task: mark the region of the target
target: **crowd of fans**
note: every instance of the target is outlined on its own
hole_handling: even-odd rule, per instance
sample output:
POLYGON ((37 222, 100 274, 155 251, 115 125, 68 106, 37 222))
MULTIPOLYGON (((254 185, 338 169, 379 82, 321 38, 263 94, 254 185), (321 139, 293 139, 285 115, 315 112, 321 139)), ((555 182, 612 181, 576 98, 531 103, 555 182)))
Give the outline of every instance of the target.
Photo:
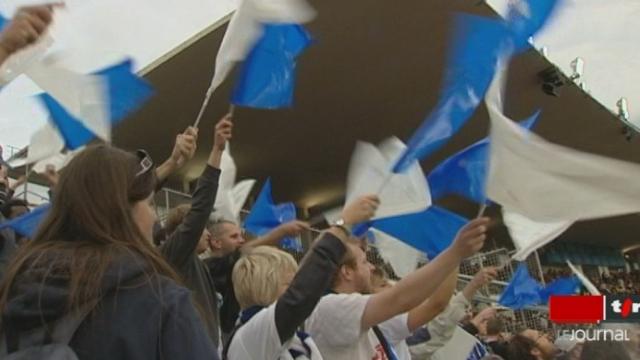
MULTIPOLYGON (((529 328, 507 335, 497 309, 489 307, 472 314, 468 309, 477 291, 496 277, 496 268, 481 268, 461 292, 455 293, 460 263, 483 248, 490 219, 476 218, 463 227, 447 250, 400 280, 388 265, 376 269, 370 262, 365 243, 351 234, 352 226, 371 220, 381 202, 375 194, 366 195, 344 205, 340 220, 320 234, 300 263, 276 246, 284 237, 297 235, 309 227, 305 222, 294 221, 280 226, 270 233, 247 242, 239 224, 229 219, 211 219, 217 193, 222 153, 233 132, 233 120, 229 114, 217 123, 209 155, 189 205, 173 208, 163 225, 158 223, 153 206, 153 196, 167 178, 193 158, 201 134, 192 126, 177 136, 171 156, 158 167, 145 151, 127 152, 106 144, 93 145, 76 155, 59 174, 52 175, 51 208, 34 237, 21 241, 12 229, 0 231, 0 357, 24 358, 135 359, 327 359, 331 360, 442 359, 441 349, 460 346, 457 335, 473 339, 468 359, 542 360, 557 359, 604 359, 588 356, 602 350, 607 359, 629 359, 622 350, 616 355, 616 343, 592 343, 561 350, 548 335, 529 328)), ((55 7, 48 5, 23 8, 0 34, 0 62, 44 33, 55 7)), ((8 179, 4 164, 0 176, 0 222, 28 213, 29 205, 11 196, 16 184, 8 179)), ((605 287, 620 281, 625 290, 638 284, 638 273, 601 279, 605 287)))

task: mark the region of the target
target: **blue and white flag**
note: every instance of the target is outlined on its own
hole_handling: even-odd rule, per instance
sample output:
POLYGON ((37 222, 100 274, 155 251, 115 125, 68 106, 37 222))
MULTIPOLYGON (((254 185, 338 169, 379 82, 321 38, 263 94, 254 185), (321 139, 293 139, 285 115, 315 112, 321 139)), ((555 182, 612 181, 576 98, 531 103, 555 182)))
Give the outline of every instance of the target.
MULTIPOLYGON (((275 204, 272 198, 271 189, 271 182, 268 178, 249 214, 244 222, 244 228, 253 234, 259 236, 265 235, 280 225, 296 220, 296 210, 293 203, 275 204)), ((300 251, 302 250, 302 245, 299 239, 286 237, 281 241, 281 245, 285 248, 300 251)))
MULTIPOLYGON (((237 62, 244 62, 262 38, 265 42, 259 48, 252 62, 257 60, 264 61, 283 60, 288 56, 267 56, 262 51, 267 47, 275 48, 279 51, 287 50, 290 57, 296 58, 306 45, 301 46, 305 41, 298 30, 303 29, 290 27, 305 23, 315 18, 315 12, 305 0, 243 0, 232 17, 230 21, 216 57, 214 74, 197 118, 195 124, 198 125, 215 90, 219 87, 229 74, 237 62), (289 41, 294 40, 294 47, 289 41), (266 29, 270 30, 265 36, 266 29), (283 27, 277 25, 288 25, 283 27)), ((283 64, 270 64, 269 69, 279 74, 277 80, 282 80, 283 64)), ((267 78, 262 78, 259 83, 264 87, 270 87, 269 95, 272 96, 277 87, 271 87, 271 83, 267 78)), ((246 94, 238 93, 234 96, 239 103, 250 98, 257 99, 248 92, 246 94)), ((246 75, 253 75, 260 78, 263 74, 256 73, 259 67, 250 67, 245 70, 246 75)), ((240 89, 252 90, 253 95, 263 93, 258 89, 250 89, 245 86, 239 85, 240 89)), ((252 64, 263 66, 265 62, 257 62, 252 64)), ((273 100, 274 96, 268 99, 273 100)))
POLYGON ((541 29, 552 13, 557 1, 553 0, 540 1, 529 0, 514 2, 505 21, 469 15, 456 15, 453 34, 440 99, 434 110, 427 117, 408 142, 408 149, 394 166, 394 172, 404 172, 413 160, 419 160, 429 155, 441 147, 462 127, 475 111, 486 92, 501 61, 505 67, 514 51, 521 49, 531 36, 541 29))
POLYGON ((39 226, 44 219, 46 217, 51 206, 50 204, 46 204, 40 206, 21 216, 6 222, 0 224, 0 229, 11 228, 17 233, 32 240, 37 231, 39 226))
POLYGON ((376 220, 371 223, 371 227, 381 231, 407 244, 420 251, 426 253, 429 259, 433 259, 450 245, 455 238, 458 232, 469 220, 438 206, 431 206, 422 212, 376 220))
MULTIPOLYGON (((481 204, 487 202, 486 191, 486 185, 489 155, 489 138, 485 138, 464 149, 445 160, 429 173, 427 178, 431 193, 431 196, 434 201, 448 195, 454 194, 462 196, 470 200, 481 204)), ((519 124, 524 128, 530 130, 538 120, 540 112, 538 111, 528 119, 519 124)))
POLYGON ((67 148, 73 150, 85 145, 96 137, 110 142, 112 127, 143 105, 154 94, 151 86, 132 72, 132 63, 129 59, 120 63, 89 75, 79 74, 63 68, 54 66, 41 66, 36 69, 30 69, 29 76, 46 92, 39 96, 49 111, 51 120, 60 134, 67 148))

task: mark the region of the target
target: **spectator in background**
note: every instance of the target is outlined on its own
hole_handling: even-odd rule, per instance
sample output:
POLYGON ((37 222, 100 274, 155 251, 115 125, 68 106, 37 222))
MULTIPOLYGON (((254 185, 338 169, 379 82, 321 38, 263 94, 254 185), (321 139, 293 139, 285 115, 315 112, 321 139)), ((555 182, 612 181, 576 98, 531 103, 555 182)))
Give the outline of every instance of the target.
MULTIPOLYGON (((444 312, 441 313, 426 326, 426 331, 422 331, 422 338, 415 337, 407 340, 409 344, 412 357, 415 360, 430 360, 433 354, 451 340, 458 323, 462 321, 466 314, 466 310, 470 305, 476 292, 494 279, 497 273, 496 269, 491 267, 487 267, 479 270, 471 281, 466 285, 464 289, 452 298, 444 312)), ((495 310, 488 309, 472 320, 477 325, 467 326, 467 331, 475 335, 478 333, 478 328, 482 326, 486 319, 495 316, 495 310)))
POLYGON ((491 349, 492 353, 505 357, 507 356, 507 342, 502 337, 502 333, 504 330, 504 323, 498 316, 488 319, 486 326, 486 335, 482 337, 483 342, 491 349))
POLYGON ((508 360, 549 360, 556 359, 561 353, 551 340, 548 334, 532 329, 527 329, 513 336, 509 341, 507 348, 508 360))
POLYGON ((220 327, 222 331, 223 344, 228 338, 235 326, 241 309, 235 294, 232 277, 233 268, 243 254, 253 248, 261 246, 276 246, 284 237, 294 237, 309 229, 309 224, 299 221, 292 221, 279 226, 267 234, 256 239, 246 242, 242 230, 234 222, 219 220, 209 227, 210 231, 209 246, 212 256, 203 260, 214 282, 216 291, 222 296, 222 304, 220 308, 220 327))
POLYGON ((631 360, 631 358, 621 342, 605 341, 589 341, 584 344, 581 355, 580 360, 595 360, 599 359, 614 360, 631 360))
POLYGON ((152 203, 155 180, 153 161, 141 150, 135 155, 107 145, 89 146, 77 155, 65 168, 55 192, 64 195, 64 201, 54 201, 35 238, 17 251, 8 268, 0 289, 0 333, 15 341, 8 342, 8 351, 13 352, 19 346, 21 337, 39 329, 50 331, 57 321, 71 314, 78 314, 84 309, 91 309, 91 313, 84 319, 71 340, 70 345, 80 359, 217 359, 216 351, 192 302, 190 291, 180 286, 178 276, 151 244, 155 214, 152 203))

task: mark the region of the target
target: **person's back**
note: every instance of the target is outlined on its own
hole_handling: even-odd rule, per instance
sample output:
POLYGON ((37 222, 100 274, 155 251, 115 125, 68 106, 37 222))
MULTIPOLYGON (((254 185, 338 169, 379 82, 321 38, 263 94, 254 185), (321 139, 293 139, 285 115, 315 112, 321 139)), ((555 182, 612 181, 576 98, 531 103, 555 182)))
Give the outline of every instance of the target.
MULTIPOLYGON (((81 359, 173 359, 210 358, 215 351, 207 335, 201 320, 193 305, 189 290, 178 285, 167 277, 148 274, 149 270, 139 258, 124 255, 113 261, 109 267, 101 290, 103 294, 99 303, 76 331, 69 345, 81 359)), ((52 277, 42 284, 39 274, 44 274, 36 268, 15 279, 19 284, 20 294, 9 300, 7 310, 3 314, 3 324, 11 326, 11 330, 25 334, 42 326, 43 319, 48 323, 54 323, 67 314, 67 305, 69 294, 69 284, 64 277, 52 277)))
POLYGON ((146 153, 138 151, 138 156, 107 146, 102 145, 89 148, 77 155, 65 169, 55 190, 57 197, 35 237, 18 250, 8 267, 6 277, 0 287, 0 345, 10 354, 24 350, 26 346, 41 346, 47 342, 24 344, 33 331, 46 327, 56 329, 60 319, 92 309, 72 337, 70 346, 80 359, 217 359, 216 350, 208 336, 188 290, 178 285, 178 277, 152 245, 152 228, 155 218, 152 202, 154 185, 153 163, 146 153))

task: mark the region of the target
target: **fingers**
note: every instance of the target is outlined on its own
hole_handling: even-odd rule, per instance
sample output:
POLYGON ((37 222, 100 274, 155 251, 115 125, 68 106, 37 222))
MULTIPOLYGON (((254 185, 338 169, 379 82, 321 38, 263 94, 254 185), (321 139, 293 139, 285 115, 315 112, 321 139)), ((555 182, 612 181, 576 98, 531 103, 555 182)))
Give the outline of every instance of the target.
POLYGON ((226 117, 221 120, 220 120, 216 126, 216 134, 217 134, 223 137, 227 140, 230 140, 232 137, 233 123, 226 117))

